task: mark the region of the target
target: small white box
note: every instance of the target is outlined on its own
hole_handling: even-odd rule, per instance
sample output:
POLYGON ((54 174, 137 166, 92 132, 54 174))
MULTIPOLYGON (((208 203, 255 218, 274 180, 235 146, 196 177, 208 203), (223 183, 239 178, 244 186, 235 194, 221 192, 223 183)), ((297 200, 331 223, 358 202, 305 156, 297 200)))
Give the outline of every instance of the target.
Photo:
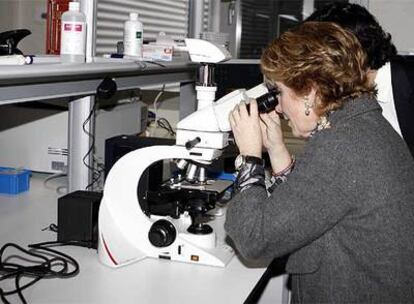
POLYGON ((143 47, 143 56, 144 60, 159 61, 172 61, 173 51, 173 46, 171 45, 149 44, 144 44, 143 47))

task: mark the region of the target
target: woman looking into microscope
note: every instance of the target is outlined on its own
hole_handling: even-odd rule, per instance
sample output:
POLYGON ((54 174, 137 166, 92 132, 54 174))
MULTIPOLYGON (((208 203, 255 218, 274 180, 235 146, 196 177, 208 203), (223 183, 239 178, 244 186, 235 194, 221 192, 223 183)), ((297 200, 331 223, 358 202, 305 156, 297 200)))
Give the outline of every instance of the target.
POLYGON ((279 103, 271 114, 258 114, 256 101, 251 102, 250 111, 241 103, 230 115, 230 121, 236 142, 240 151, 236 166, 239 171, 235 186, 237 193, 228 205, 225 229, 244 258, 270 261, 274 258, 290 254, 286 269, 292 276, 292 303, 410 303, 414 296, 414 162, 406 145, 383 117, 375 96, 375 87, 368 81, 366 56, 357 39, 349 32, 332 23, 324 22, 307 22, 283 34, 269 45, 261 57, 261 68, 268 82, 279 90, 279 103), (279 115, 287 119, 294 135, 307 139, 303 153, 295 160, 289 153, 283 141, 279 115), (263 146, 269 154, 273 171, 273 186, 266 190, 264 168, 261 158, 263 146))

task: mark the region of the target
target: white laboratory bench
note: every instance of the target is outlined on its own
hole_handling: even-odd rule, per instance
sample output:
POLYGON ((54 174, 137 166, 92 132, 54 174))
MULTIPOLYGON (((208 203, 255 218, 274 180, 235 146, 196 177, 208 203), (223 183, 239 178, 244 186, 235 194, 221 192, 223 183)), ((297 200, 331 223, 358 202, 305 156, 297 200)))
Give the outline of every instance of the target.
MULTIPOLYGON (((112 269, 100 264, 95 250, 81 247, 69 246, 53 247, 76 258, 80 265, 80 271, 78 275, 72 278, 64 279, 43 279, 22 292, 29 303, 34 304, 59 303, 138 303, 142 304, 193 303, 201 304, 206 303, 243 303, 266 269, 262 267, 246 267, 238 257, 234 257, 226 268, 219 268, 153 259, 146 259, 131 265, 117 269, 112 269)), ((29 244, 56 240, 56 233, 42 229, 57 221, 57 200, 60 195, 56 192, 56 188, 65 184, 63 180, 56 179, 49 181, 45 186, 44 181, 50 175, 40 174, 32 174, 29 191, 18 195, 8 195, 0 194, 0 247, 9 241, 25 247, 29 244)), ((282 298, 282 288, 285 277, 278 277, 273 279, 271 295, 264 296, 265 300, 258 303, 286 303, 282 298)), ((13 286, 13 282, 9 282, 5 285, 0 280, 0 287, 6 290, 13 286)), ((18 296, 11 296, 7 299, 12 303, 20 303, 18 296)))

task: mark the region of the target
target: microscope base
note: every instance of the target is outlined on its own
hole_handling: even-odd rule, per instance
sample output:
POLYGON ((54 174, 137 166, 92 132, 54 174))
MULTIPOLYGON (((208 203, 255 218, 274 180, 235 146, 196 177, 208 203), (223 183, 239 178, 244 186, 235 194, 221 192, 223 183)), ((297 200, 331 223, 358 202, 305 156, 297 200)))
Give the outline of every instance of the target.
MULTIPOLYGON (((188 233, 180 233, 173 245, 167 248, 159 249, 160 253, 150 257, 165 259, 168 259, 174 261, 213 266, 220 267, 225 267, 234 255, 234 250, 229 246, 223 243, 211 244, 211 241, 207 240, 203 244, 199 243, 203 241, 198 234, 194 237, 188 233), (193 240, 197 241, 197 246, 191 241, 193 240), (210 248, 206 248, 203 246, 211 246, 210 248)), ((215 235, 213 232, 212 234, 215 240, 215 235)))

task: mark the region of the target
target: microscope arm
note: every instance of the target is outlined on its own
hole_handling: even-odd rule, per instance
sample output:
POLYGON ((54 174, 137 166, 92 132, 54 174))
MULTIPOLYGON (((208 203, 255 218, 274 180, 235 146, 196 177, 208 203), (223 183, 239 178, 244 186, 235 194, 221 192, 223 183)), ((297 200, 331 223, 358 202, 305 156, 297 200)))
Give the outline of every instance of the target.
MULTIPOLYGON (((147 234, 137 232, 149 230, 154 221, 148 217, 140 210, 140 206, 137 194, 138 184, 144 171, 152 164, 160 160, 169 159, 213 160, 218 156, 217 151, 212 149, 201 149, 195 148, 190 151, 184 147, 174 146, 152 146, 133 151, 127 154, 118 160, 111 169, 106 179, 104 191, 99 213, 99 237, 98 250, 101 261, 105 264, 112 267, 117 267, 131 263, 141 259, 147 256, 157 256, 156 248, 150 244, 147 234)), ((180 224, 179 220, 176 225, 180 224)))

